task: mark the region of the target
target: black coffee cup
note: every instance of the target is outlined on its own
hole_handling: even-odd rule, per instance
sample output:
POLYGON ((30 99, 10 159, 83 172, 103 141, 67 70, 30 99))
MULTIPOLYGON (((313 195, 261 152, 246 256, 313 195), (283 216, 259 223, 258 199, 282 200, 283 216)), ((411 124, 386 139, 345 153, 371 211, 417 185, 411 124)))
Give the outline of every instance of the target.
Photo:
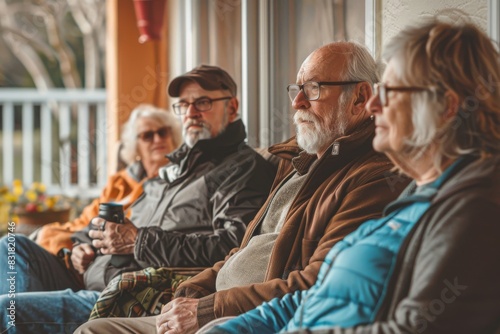
MULTIPOLYGON (((99 212, 98 216, 106 220, 107 221, 119 224, 124 224, 124 214, 123 205, 114 203, 100 203, 99 208, 99 212)), ((134 256, 126 254, 128 255, 112 255, 110 262, 114 267, 122 267, 128 265, 132 260, 134 256)))
POLYGON ((124 224, 124 214, 123 205, 119 204, 111 203, 100 203, 98 216, 108 221, 120 224, 124 224))

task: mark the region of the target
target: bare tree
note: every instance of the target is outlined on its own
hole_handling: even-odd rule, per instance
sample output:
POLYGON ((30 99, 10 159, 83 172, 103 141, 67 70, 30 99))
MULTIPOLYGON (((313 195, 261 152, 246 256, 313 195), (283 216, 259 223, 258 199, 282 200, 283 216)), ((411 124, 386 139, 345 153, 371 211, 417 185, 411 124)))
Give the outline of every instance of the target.
POLYGON ((68 0, 69 7, 74 18, 83 35, 85 66, 85 88, 96 88, 101 86, 101 75, 103 68, 101 60, 105 58, 101 56, 105 43, 105 1, 99 0, 68 0))
POLYGON ((103 50, 105 34, 105 1, 99 0, 18 0, 14 1, 0 0, 0 32, 6 43, 12 52, 24 66, 32 78, 37 88, 44 89, 55 87, 54 78, 47 67, 47 62, 55 62, 59 70, 59 75, 65 88, 81 88, 84 81, 85 88, 95 88, 102 87, 103 59, 103 50), (80 38, 83 40, 84 80, 79 73, 76 58, 73 50, 68 40, 76 41, 80 38))
MULTIPOLYGON (((95 89, 104 87, 104 75, 105 17, 106 1, 100 0, 0 0, 0 34, 7 47, 25 68, 37 89, 44 90, 55 88, 78 88, 95 89)), ((59 161, 65 161, 69 157, 72 181, 76 181, 78 143, 77 124, 73 120, 78 120, 78 103, 69 104, 72 119, 68 135, 63 138, 58 135, 61 124, 60 103, 48 100, 52 118, 52 136, 51 143, 57 143, 61 149, 52 151, 52 166, 59 166, 59 161), (62 149, 68 142, 71 146, 70 152, 62 149)), ((95 132, 95 113, 90 112, 88 116, 94 118, 89 125, 89 150, 95 150, 92 134, 95 132)), ((52 178, 59 179, 60 173, 56 170, 52 178)), ((92 170, 91 178, 95 178, 96 171, 92 170)), ((90 160, 95 158, 93 154, 89 156, 90 160)), ((96 161, 92 160, 91 165, 95 165, 96 161)))

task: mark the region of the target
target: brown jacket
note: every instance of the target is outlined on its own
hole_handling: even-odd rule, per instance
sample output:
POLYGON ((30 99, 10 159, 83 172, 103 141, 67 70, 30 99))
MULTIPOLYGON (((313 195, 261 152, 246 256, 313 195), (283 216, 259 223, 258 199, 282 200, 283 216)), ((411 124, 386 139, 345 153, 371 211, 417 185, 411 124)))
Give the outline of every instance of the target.
POLYGON ((99 198, 92 201, 92 203, 85 207, 80 216, 71 221, 63 223, 59 222, 50 223, 41 228, 36 239, 37 243, 48 251, 55 255, 63 248, 71 249, 73 243, 70 238, 74 233, 87 227, 91 219, 98 216, 99 203, 104 202, 119 202, 124 205, 125 211, 143 192, 142 184, 146 176, 141 164, 137 162, 111 176, 108 181, 99 198))
MULTIPOLYGON (((308 289, 313 285, 322 262, 329 250, 335 243, 354 230, 363 222, 371 218, 380 217, 386 204, 395 199, 408 183, 408 179, 393 174, 389 171, 393 166, 385 156, 374 152, 371 142, 373 137, 374 127, 372 121, 367 121, 357 132, 337 139, 309 172, 301 189, 291 205, 283 227, 275 243, 264 282, 216 292, 215 285, 217 274, 225 261, 221 261, 179 286, 174 297, 200 298, 198 309, 198 322, 201 326, 215 318, 240 314, 254 308, 264 302, 292 291, 308 289)), ((316 159, 316 155, 310 155, 300 151, 294 138, 284 143, 273 146, 268 151, 283 158, 278 171, 271 193, 266 202, 249 226, 242 241, 241 248, 245 247, 256 231, 280 183, 287 178, 294 169, 302 175, 316 159)), ((231 251, 226 259, 238 251, 237 247, 231 251)))

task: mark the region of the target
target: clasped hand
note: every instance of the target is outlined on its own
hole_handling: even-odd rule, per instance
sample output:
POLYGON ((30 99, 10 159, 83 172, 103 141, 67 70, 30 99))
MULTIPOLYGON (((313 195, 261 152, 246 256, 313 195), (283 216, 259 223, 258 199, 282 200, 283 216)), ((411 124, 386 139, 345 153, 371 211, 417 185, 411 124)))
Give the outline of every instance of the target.
POLYGON ((173 300, 162 307, 161 314, 156 317, 157 334, 178 334, 182 333, 189 334, 195 333, 199 328, 197 318, 197 310, 199 299, 187 298, 180 297, 173 300))
POLYGON ((83 243, 85 244, 79 244, 73 247, 71 255, 71 261, 74 269, 80 274, 84 273, 95 258, 96 256, 95 252, 89 244, 83 243))
POLYGON ((93 239, 92 244, 94 247, 100 250, 101 254, 133 254, 135 242, 138 232, 137 228, 132 224, 130 220, 126 219, 125 220, 124 224, 118 224, 96 217, 91 220, 91 224, 96 228, 89 231, 89 236, 93 239))

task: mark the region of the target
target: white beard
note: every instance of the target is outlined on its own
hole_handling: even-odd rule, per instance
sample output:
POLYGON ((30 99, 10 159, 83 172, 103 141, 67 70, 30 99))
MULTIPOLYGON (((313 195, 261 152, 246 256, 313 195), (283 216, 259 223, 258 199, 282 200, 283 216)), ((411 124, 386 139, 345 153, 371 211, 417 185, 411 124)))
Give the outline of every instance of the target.
POLYGON ((188 147, 192 148, 199 140, 209 139, 212 138, 209 126, 207 124, 195 121, 190 121, 184 125, 182 133, 184 141, 188 147), (189 125, 196 124, 203 127, 200 129, 189 129, 189 125))
MULTIPOLYGON (((191 119, 186 122, 183 126, 182 134, 184 141, 188 147, 192 148, 200 140, 210 139, 213 138, 211 133, 212 125, 202 122, 195 120, 191 119), (189 129, 189 127, 194 124, 201 126, 201 129, 189 129)), ((224 132, 227 126, 228 118, 229 116, 227 110, 224 110, 224 116, 221 122, 219 131, 214 137, 218 136, 224 132)))
POLYGON ((331 143, 331 133, 330 129, 323 129, 315 115, 298 110, 294 115, 294 124, 296 125, 297 141, 298 145, 308 153, 311 154, 316 154, 323 148, 331 143), (312 122, 310 123, 303 123, 299 121, 312 122))
POLYGON ((296 111, 293 118, 296 126, 297 142, 300 147, 310 154, 318 154, 320 150, 326 149, 336 139, 346 134, 349 122, 349 116, 346 111, 350 96, 343 93, 340 96, 336 106, 332 107, 332 110, 326 115, 323 124, 315 114, 301 110, 296 111), (301 123, 300 120, 312 123, 301 123))

